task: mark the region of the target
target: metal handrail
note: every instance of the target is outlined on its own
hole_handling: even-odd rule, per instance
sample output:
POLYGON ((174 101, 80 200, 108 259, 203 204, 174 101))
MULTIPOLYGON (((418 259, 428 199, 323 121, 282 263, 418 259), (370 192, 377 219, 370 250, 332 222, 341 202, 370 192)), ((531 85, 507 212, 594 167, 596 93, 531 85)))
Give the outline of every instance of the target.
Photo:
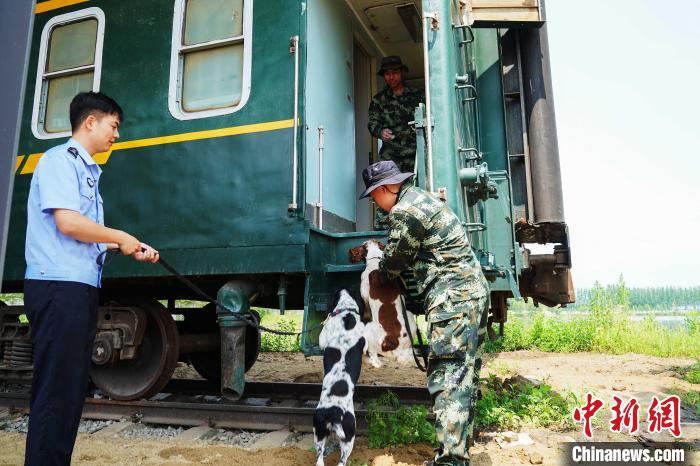
POLYGON ((462 99, 462 103, 466 103, 472 101, 474 101, 478 99, 478 93, 476 87, 472 85, 468 84, 456 84, 456 89, 466 89, 472 92, 471 97, 467 97, 462 99))
POLYGON ((325 143, 325 131, 323 126, 318 126, 318 143, 319 161, 318 186, 319 192, 318 197, 318 201, 316 205, 317 209, 317 224, 319 229, 323 229, 323 222, 322 218, 323 214, 323 167, 325 143))
POLYGON ((429 54, 428 31, 428 27, 426 23, 429 19, 433 23, 437 21, 437 15, 434 13, 424 13, 423 18, 424 73, 425 85, 425 99, 426 109, 425 122, 426 145, 427 191, 432 192, 433 188, 432 131, 432 120, 430 90, 430 67, 429 54))
POLYGON ((299 117, 298 118, 299 95, 299 35, 290 37, 290 53, 294 53, 294 105, 293 148, 293 170, 292 193, 292 198, 288 208, 289 211, 296 211, 298 207, 297 201, 298 193, 298 146, 297 148, 299 117))
POLYGON ((464 39, 460 40, 459 45, 461 46, 470 43, 474 42, 475 38, 475 36, 473 30, 471 26, 464 24, 466 25, 454 25, 453 27, 454 29, 458 29, 462 31, 466 31, 469 35, 467 39, 466 34, 462 35, 466 37, 464 39))

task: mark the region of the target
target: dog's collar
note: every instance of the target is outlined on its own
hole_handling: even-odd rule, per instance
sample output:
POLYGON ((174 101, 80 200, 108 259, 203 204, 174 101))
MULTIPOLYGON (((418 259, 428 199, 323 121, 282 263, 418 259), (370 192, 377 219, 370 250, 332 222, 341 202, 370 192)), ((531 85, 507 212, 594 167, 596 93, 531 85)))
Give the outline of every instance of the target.
POLYGON ((359 310, 353 309, 335 309, 329 313, 329 317, 334 317, 344 312, 353 312, 359 315, 360 315, 359 310))

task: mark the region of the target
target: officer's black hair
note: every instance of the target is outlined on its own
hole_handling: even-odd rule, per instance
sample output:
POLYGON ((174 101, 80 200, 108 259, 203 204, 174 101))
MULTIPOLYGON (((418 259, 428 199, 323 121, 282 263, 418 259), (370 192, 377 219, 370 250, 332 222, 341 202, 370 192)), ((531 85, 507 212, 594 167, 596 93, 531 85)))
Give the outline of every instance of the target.
POLYGON ((77 94, 71 101, 70 106, 69 114, 72 131, 76 131, 88 116, 96 114, 117 115, 122 124, 124 120, 123 110, 117 102, 108 96, 100 92, 94 92, 90 91, 77 94))

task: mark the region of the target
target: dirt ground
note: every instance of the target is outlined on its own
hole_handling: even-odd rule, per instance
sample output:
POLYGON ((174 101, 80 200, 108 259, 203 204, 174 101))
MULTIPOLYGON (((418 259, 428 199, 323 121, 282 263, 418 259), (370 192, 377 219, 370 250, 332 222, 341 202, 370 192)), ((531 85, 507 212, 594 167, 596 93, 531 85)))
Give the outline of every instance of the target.
MULTIPOLYGON (((677 369, 695 363, 692 359, 672 358, 658 358, 638 355, 556 354, 527 351, 487 355, 482 377, 491 374, 503 376, 520 375, 544 381, 558 391, 569 390, 581 395, 590 390, 605 401, 606 412, 614 394, 626 400, 635 395, 639 399, 642 422, 651 396, 662 396, 672 390, 698 390, 698 386, 690 384, 676 377, 677 369)), ((289 447, 252 451, 216 444, 179 442, 175 440, 143 440, 119 437, 105 438, 98 434, 79 435, 72 464, 91 465, 169 465, 188 464, 278 466, 310 465, 314 463, 314 454, 306 449, 289 447)), ((533 444, 504 449, 494 440, 502 434, 492 432, 482 433, 470 451, 473 465, 499 465, 560 464, 560 443, 583 439, 580 429, 560 433, 539 427, 520 431, 528 435, 533 444)), ((269 353, 262 355, 248 375, 248 380, 320 382, 322 378, 322 365, 319 357, 305 358, 302 354, 269 353)), ((389 449, 368 449, 365 439, 359 438, 351 457, 353 466, 419 466, 433 455, 429 445, 414 445, 389 449)), ((360 384, 393 384, 421 386, 425 384, 425 375, 414 368, 399 367, 394 363, 384 361, 386 366, 377 370, 363 364, 360 384)), ((24 434, 0 433, 0 465, 13 465, 23 463, 24 434)), ((685 410, 682 414, 684 441, 700 442, 700 418, 685 410)), ((610 433, 606 426, 594 430, 594 441, 632 441, 628 435, 610 433)), ((700 455, 693 453, 688 464, 700 466, 700 455)), ((338 453, 325 458, 328 465, 337 465, 338 453)), ((188 372, 180 368, 179 375, 188 372)), ((662 437, 654 440, 667 440, 662 437)))

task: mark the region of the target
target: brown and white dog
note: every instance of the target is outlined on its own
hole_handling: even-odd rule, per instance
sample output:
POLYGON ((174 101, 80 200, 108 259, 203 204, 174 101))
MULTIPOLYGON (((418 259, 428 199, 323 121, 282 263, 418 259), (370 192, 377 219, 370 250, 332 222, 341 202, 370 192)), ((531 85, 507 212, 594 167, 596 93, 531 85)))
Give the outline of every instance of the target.
MULTIPOLYGON (((402 365, 411 365, 414 360, 411 340, 407 331, 403 315, 403 305, 400 288, 394 281, 383 285, 380 281, 379 263, 383 255, 383 244, 375 240, 370 240, 357 247, 349 250, 350 261, 356 263, 365 260, 366 266, 361 277, 361 296, 365 303, 365 308, 371 310, 371 322, 366 323, 364 333, 367 344, 367 351, 369 363, 377 369, 382 365, 378 357, 379 355, 393 357, 402 365)), ((416 326, 414 314, 407 311, 408 323, 412 335, 416 335, 416 326)))

